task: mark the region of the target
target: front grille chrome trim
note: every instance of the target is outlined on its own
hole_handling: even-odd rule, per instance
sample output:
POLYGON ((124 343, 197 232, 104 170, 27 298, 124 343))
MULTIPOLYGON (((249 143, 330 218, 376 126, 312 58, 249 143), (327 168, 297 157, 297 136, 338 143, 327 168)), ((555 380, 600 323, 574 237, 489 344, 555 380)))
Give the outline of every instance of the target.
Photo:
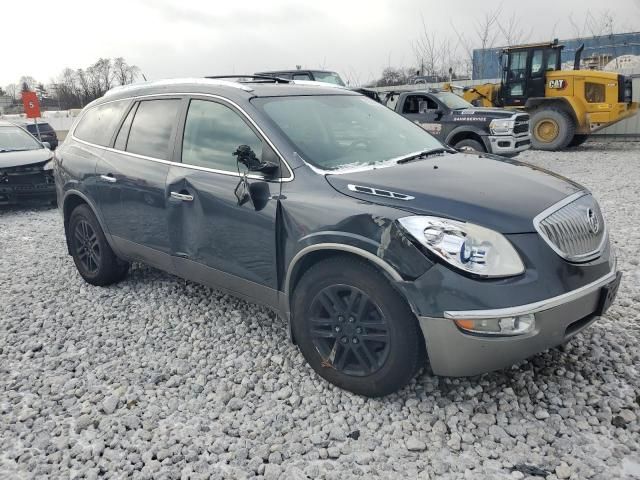
POLYGON ((546 209, 535 217, 533 221, 536 230, 554 252, 567 261, 574 263, 582 263, 590 261, 600 256, 608 240, 608 233, 606 224, 596 201, 593 199, 594 206, 598 209, 599 219, 602 223, 602 234, 601 239, 597 247, 584 252, 584 247, 588 240, 584 240, 588 234, 583 225, 578 222, 562 209, 584 197, 592 195, 587 191, 581 191, 567 197, 559 202, 546 209), (562 222, 543 224, 543 222, 554 215, 561 218, 562 222), (577 251, 581 253, 573 253, 565 251, 565 249, 577 251), (576 234, 583 237, 579 239, 576 234))

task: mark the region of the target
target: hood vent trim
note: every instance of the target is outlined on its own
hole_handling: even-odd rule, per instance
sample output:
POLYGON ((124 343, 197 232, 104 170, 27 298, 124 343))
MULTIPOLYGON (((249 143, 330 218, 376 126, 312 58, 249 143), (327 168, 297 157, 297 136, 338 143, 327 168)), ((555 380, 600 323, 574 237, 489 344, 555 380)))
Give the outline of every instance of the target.
POLYGON ((348 184, 347 186, 349 190, 358 193, 372 195, 381 197, 407 201, 414 200, 416 197, 409 195, 386 190, 374 188, 373 187, 357 185, 352 184, 348 184))

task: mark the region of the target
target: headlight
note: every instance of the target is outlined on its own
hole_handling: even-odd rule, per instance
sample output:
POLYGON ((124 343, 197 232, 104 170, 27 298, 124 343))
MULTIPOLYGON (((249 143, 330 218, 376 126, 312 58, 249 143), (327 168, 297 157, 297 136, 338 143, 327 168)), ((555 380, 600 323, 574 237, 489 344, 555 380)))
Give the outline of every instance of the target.
POLYGON ((452 266, 466 272, 486 277, 506 277, 518 275, 524 272, 524 266, 518 254, 508 240, 498 232, 473 224, 436 217, 428 216, 411 216, 398 219, 401 226, 413 237, 431 252, 452 266))
POLYGON ((496 135, 507 134, 511 134, 513 131, 515 120, 511 119, 495 119, 490 122, 490 129, 492 134, 496 135))

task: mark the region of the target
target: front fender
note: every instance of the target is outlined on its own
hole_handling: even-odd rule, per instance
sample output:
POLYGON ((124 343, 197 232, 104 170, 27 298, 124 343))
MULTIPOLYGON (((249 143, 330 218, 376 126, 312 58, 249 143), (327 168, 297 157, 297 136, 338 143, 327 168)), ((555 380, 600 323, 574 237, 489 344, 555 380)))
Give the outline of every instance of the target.
POLYGON ((62 202, 59 202, 59 208, 61 210, 63 217, 66 240, 69 254, 71 253, 67 232, 68 224, 68 219, 71 214, 71 211, 77 203, 76 199, 80 199, 79 203, 83 203, 87 204, 95 216, 102 230, 109 245, 116 254, 119 255, 118 251, 115 247, 114 243, 97 206, 91 198, 79 190, 71 188, 64 191, 62 202))
POLYGON ((478 136, 481 140, 487 151, 491 151, 487 141, 488 132, 478 127, 466 125, 460 125, 451 131, 447 136, 445 142, 446 144, 450 145, 452 140, 457 136, 461 134, 467 134, 471 133, 478 136))
POLYGON ((305 257, 313 252, 324 251, 344 252, 357 255, 374 264, 382 270, 392 281, 399 281, 415 279, 426 272, 433 264, 399 229, 396 222, 392 220, 371 215, 367 216, 357 215, 350 219, 361 228, 366 224, 370 234, 366 236, 347 230, 323 230, 305 235, 296 242, 295 251, 291 251, 285 262, 287 266, 283 290, 288 296, 291 292, 292 280, 295 276, 297 268, 305 257))

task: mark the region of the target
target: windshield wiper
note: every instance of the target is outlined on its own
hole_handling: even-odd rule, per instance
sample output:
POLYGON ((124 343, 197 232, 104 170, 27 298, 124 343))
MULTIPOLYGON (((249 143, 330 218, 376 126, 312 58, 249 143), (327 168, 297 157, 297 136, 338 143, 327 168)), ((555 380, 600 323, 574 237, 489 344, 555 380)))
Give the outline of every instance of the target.
POLYGON ((437 148, 409 155, 409 156, 400 159, 395 163, 402 164, 410 162, 414 160, 421 159, 425 159, 430 156, 445 153, 455 153, 455 151, 449 148, 441 147, 442 148, 437 148))

